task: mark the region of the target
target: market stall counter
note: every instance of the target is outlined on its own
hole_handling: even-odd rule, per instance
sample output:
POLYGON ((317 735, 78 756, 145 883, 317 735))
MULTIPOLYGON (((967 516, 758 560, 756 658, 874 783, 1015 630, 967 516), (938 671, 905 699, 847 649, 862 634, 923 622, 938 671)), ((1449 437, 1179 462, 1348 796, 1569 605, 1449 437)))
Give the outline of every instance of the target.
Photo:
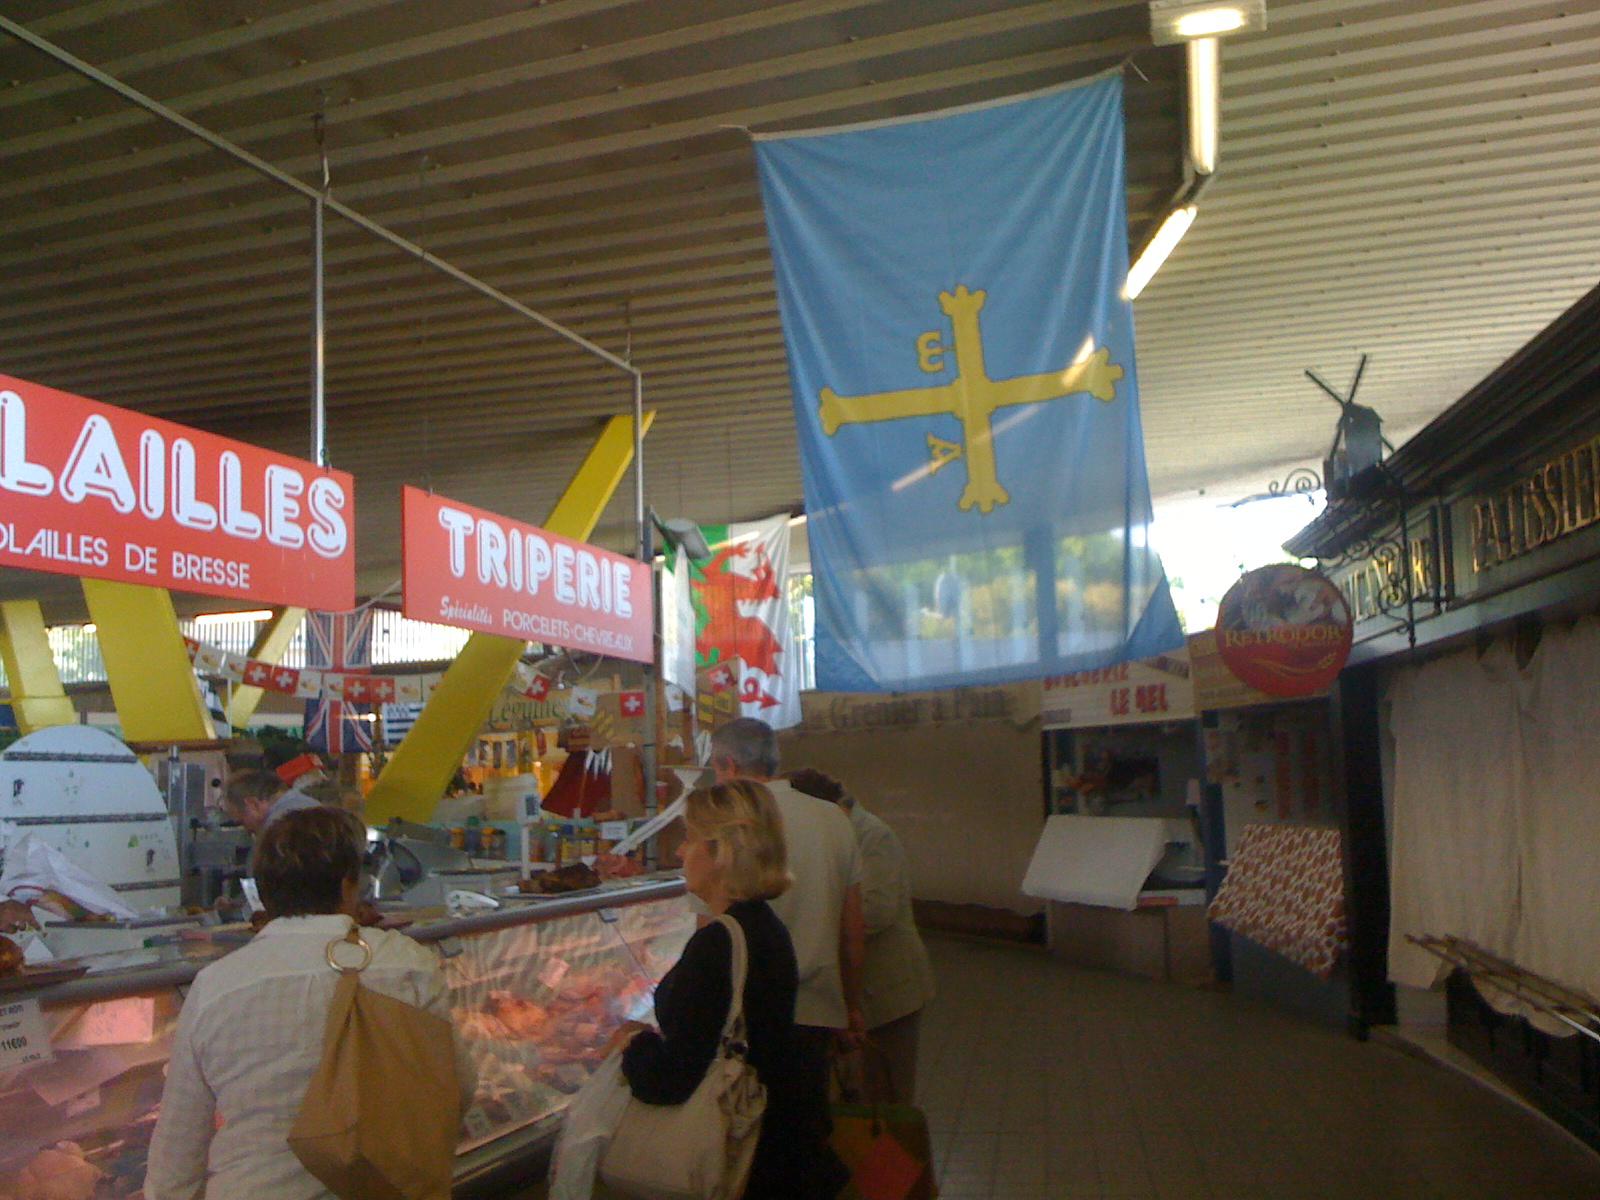
MULTIPOLYGON (((438 949, 451 991, 454 1023, 477 1068, 477 1096, 464 1115, 456 1169, 456 1197, 484 1195, 512 1174, 524 1181, 541 1175, 567 1102, 598 1062, 611 1033, 625 1020, 648 1017, 655 985, 677 959, 695 926, 681 876, 660 875, 619 881, 581 893, 509 899, 493 912, 453 919, 439 909, 390 912, 391 917, 412 920, 407 934, 438 949)), ((0 999, 0 1094, 0 1196, 8 1200, 99 1200, 140 1195, 171 1042, 187 986, 202 967, 226 954, 249 935, 220 932, 206 938, 170 938, 133 952, 105 956, 71 967, 11 978, 0 999)))

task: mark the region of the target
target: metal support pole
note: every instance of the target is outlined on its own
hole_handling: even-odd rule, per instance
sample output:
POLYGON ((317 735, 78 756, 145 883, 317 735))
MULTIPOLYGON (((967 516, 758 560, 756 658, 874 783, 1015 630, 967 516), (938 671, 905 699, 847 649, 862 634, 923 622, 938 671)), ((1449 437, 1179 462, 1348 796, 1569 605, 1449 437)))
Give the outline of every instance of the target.
POLYGON ((651 542, 647 525, 644 478, 643 423, 643 373, 633 370, 634 499, 637 551, 641 560, 648 564, 651 558, 651 542))
MULTIPOLYGON (((637 554, 650 572, 652 597, 652 658, 643 670, 644 709, 644 736, 641 738, 640 766, 644 793, 642 797, 646 817, 653 817, 657 811, 657 783, 659 752, 657 725, 657 679, 659 675, 661 601, 658 577, 653 563, 653 540, 645 503, 643 450, 643 374, 631 367, 631 331, 629 348, 630 369, 633 369, 634 507, 637 534, 637 554)), ((657 841, 652 837, 645 850, 647 864, 653 869, 657 864, 657 841)))
POLYGON ((324 243, 325 197, 321 193, 312 200, 313 226, 313 280, 312 295, 313 319, 311 357, 311 459, 319 468, 328 466, 326 450, 325 369, 325 286, 324 243))
POLYGON ((326 149, 325 116, 320 106, 313 120, 313 132, 320 162, 321 187, 312 200, 313 230, 313 319, 311 357, 311 458, 318 467, 326 467, 328 463, 326 447, 325 370, 325 210, 331 187, 331 173, 326 149))

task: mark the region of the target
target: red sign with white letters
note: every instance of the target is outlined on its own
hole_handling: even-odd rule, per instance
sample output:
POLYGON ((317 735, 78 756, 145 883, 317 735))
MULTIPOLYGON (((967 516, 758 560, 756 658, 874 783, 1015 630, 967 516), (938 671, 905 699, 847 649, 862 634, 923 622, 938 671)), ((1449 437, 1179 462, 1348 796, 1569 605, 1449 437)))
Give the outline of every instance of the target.
POLYGON ((246 444, 0 374, 0 565, 61 574, 94 577, 203 594, 329 610, 354 607, 353 491, 352 476, 246 444))
POLYGON ((653 660, 652 580, 647 564, 409 486, 402 493, 403 613, 410 618, 643 662, 653 660))

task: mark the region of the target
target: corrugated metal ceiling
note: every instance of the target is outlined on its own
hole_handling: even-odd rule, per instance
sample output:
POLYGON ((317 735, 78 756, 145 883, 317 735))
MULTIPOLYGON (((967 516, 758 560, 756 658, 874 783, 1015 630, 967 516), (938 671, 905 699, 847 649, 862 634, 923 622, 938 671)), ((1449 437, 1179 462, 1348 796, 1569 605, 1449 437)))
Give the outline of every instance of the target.
MULTIPOLYGON (((1129 58, 1129 228, 1144 231, 1178 183, 1181 53, 1149 46, 1144 4, 1005 0, 472 0, 7 1, 3 13, 306 180, 317 174, 311 115, 323 105, 337 197, 618 353, 631 341, 659 419, 647 446, 652 503, 706 521, 778 511, 802 500, 781 338, 746 128, 795 128, 919 112, 1026 90, 1111 67, 1129 58)), ((1149 467, 1158 496, 1231 498, 1322 452, 1336 413, 1299 375, 1309 365, 1340 377, 1363 349, 1374 356, 1362 396, 1404 434, 1437 413, 1594 283, 1600 224, 1596 128, 1600 3, 1306 0, 1269 6, 1270 31, 1226 44, 1222 165, 1192 233, 1137 305, 1149 467)), ((306 454, 309 229, 305 203, 13 42, 0 49, 0 370, 292 452, 306 454)), ((528 520, 541 518, 604 416, 627 406, 626 380, 337 220, 329 236, 329 444, 335 463, 357 474, 362 588, 379 590, 397 574, 397 484, 410 480, 528 520)), ((72 592, 11 572, 0 592, 72 592)), ((626 545, 627 504, 616 504, 600 536, 626 545)))

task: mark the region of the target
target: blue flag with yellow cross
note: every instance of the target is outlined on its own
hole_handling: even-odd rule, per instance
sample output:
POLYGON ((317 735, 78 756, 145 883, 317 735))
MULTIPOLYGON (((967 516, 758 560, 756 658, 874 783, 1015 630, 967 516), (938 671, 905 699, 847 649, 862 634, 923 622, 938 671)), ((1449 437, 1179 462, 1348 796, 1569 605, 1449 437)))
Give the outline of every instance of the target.
POLYGON ((1152 514, 1139 413, 1131 303, 1123 297, 1128 266, 1121 78, 1110 75, 1050 92, 913 119, 757 139, 756 150, 788 353, 803 472, 816 611, 816 678, 826 691, 899 691, 1010 681, 1096 668, 1172 650, 1184 640, 1149 529, 1152 514))

